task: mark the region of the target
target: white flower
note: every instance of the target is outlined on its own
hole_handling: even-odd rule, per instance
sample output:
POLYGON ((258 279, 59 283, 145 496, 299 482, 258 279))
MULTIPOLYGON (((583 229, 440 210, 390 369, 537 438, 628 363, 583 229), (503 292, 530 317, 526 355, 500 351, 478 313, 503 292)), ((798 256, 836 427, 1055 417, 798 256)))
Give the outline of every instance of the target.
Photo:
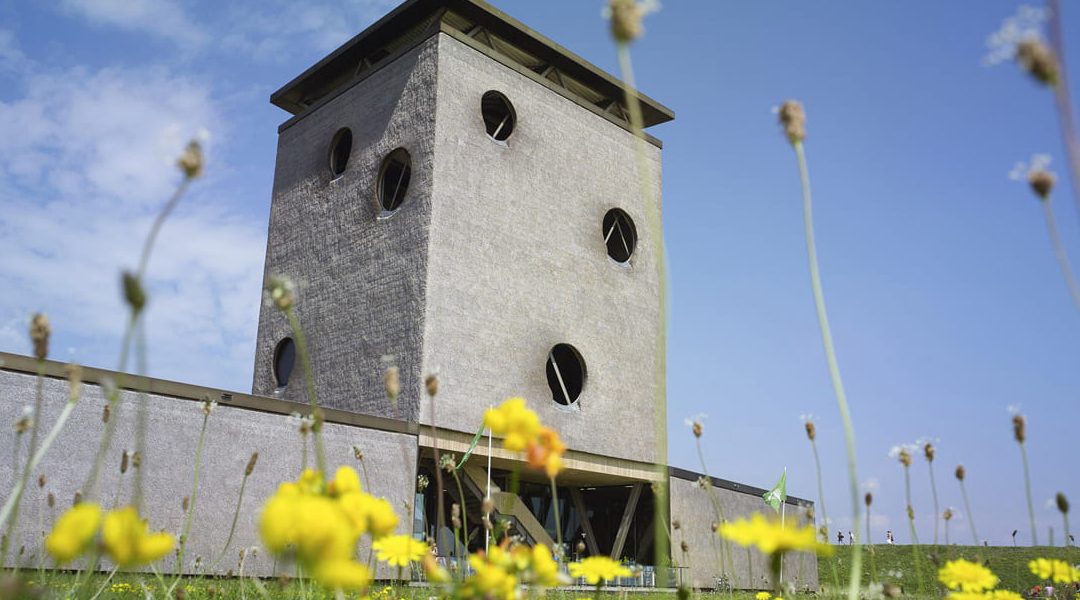
MULTIPOLYGON (((1047 169, 1052 161, 1052 157, 1049 154, 1039 153, 1033 155, 1028 162, 1021 161, 1017 161, 1009 173, 1009 179, 1016 181, 1027 182, 1030 173, 1047 169)), ((1019 409, 1019 405, 1010 405, 1009 410, 1011 414, 1016 414, 1019 409)))
POLYGON ((1011 60, 1015 57, 1017 44, 1027 39, 1040 38, 1042 25, 1049 18, 1049 10, 1028 5, 1021 5, 1015 14, 1003 20, 999 29, 988 36, 986 40, 987 53, 982 60, 983 65, 989 67, 1011 60))

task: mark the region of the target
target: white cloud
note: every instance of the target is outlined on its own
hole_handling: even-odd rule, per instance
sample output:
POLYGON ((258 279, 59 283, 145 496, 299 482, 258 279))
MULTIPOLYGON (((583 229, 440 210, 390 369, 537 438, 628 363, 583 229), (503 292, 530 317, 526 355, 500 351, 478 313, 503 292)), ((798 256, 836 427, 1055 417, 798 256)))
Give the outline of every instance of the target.
POLYGON ((163 38, 192 49, 200 48, 211 38, 200 26, 191 21, 180 4, 167 0, 61 0, 61 7, 66 11, 83 17, 93 24, 116 27, 123 30, 144 33, 163 38))
POLYGON ((20 71, 24 69, 29 65, 28 60, 20 48, 14 32, 7 30, 0 29, 0 73, 11 71, 20 71))
MULTIPOLYGON (((215 132, 215 141, 227 137, 208 86, 161 70, 75 70, 29 75, 23 97, 0 105, 0 237, 6 241, 0 260, 0 279, 11 292, 0 297, 0 348, 25 353, 25 316, 36 309, 48 311, 58 338, 53 356, 113 368, 124 319, 117 281, 121 267, 133 267, 152 218, 180 179, 173 161, 188 138, 203 127, 215 132), (63 356, 62 347, 73 346, 73 356, 63 356)), ((264 223, 239 215, 214 196, 224 195, 209 152, 208 178, 194 182, 191 192, 165 226, 151 260, 147 284, 150 298, 146 324, 152 375, 244 389, 242 384, 251 368, 265 240, 264 223)))

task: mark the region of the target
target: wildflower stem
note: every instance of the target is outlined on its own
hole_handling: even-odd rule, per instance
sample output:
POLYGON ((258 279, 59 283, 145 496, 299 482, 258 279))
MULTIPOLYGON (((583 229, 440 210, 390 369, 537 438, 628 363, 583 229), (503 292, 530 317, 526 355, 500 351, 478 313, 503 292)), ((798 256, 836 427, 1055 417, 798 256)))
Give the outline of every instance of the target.
POLYGON ((1026 446, 1024 442, 1019 442, 1019 445, 1022 458, 1026 497, 1030 523, 1032 546, 1038 546, 1037 536, 1031 490, 1028 462, 1026 450, 1026 446))
POLYGON ((188 188, 191 181, 190 177, 184 177, 177 188, 156 217, 146 238, 140 255, 140 259, 137 271, 137 278, 141 281, 142 277, 145 273, 149 262, 150 255, 158 235, 164 223, 188 188))
MULTIPOLYGON (((711 477, 708 470, 700 438, 695 436, 695 443, 699 460, 702 467, 703 473, 708 482, 707 489, 715 513, 719 523, 723 524, 726 520, 722 506, 716 496, 711 477)), ((726 540, 721 536, 720 547, 720 564, 722 575, 727 576, 729 564, 726 561, 728 553, 726 547, 726 540)), ((733 563, 730 571, 734 573, 733 563)))
POLYGON ((180 541, 176 574, 177 582, 183 573, 183 563, 186 546, 189 537, 196 504, 199 484, 202 454, 209 417, 211 411, 204 408, 204 417, 196 447, 195 453, 194 472, 192 490, 180 541))
POLYGON ((1060 237, 1050 199, 1049 197, 1041 201, 1049 236, 1061 271, 1071 297, 1076 307, 1080 311, 1080 287, 1074 274, 1065 248, 1060 237))
MULTIPOLYGON (((668 513, 667 429, 666 398, 667 276, 660 203, 653 191, 653 183, 645 151, 644 122, 641 106, 636 92, 630 50, 627 42, 617 42, 617 51, 631 130, 636 139, 636 153, 641 190, 647 216, 647 225, 653 245, 653 251, 659 295, 658 306, 659 322, 654 360, 655 398, 653 419, 656 424, 656 477, 654 493, 654 513, 661 515, 668 513)), ((655 559, 659 586, 667 586, 668 571, 667 566, 670 560, 667 532, 657 529, 654 533, 655 559)))
MULTIPOLYGON (((136 415, 135 436, 135 443, 136 453, 144 461, 148 458, 146 450, 146 436, 148 424, 148 397, 144 391, 147 386, 145 380, 141 380, 137 394, 138 404, 136 415)), ((145 325, 143 320, 139 319, 136 325, 136 364, 137 376, 136 381, 145 376, 147 371, 146 356, 145 325)), ((143 465, 134 465, 132 500, 132 504, 140 513, 142 509, 144 470, 143 465)))
MULTIPOLYGON (((816 474, 818 490, 818 497, 821 507, 823 527, 825 532, 825 543, 829 542, 828 516, 825 503, 823 490, 822 469, 818 451, 815 439, 810 439, 816 467, 816 474)), ((834 589, 839 590, 840 588, 839 576, 835 560, 831 559, 826 559, 829 563, 831 574, 833 579, 834 589)))
POLYGON ((928 462, 930 482, 934 512, 934 539, 933 543, 936 547, 938 543, 939 521, 939 509, 938 496, 936 488, 936 484, 933 467, 933 461, 928 462))
MULTIPOLYGON (((77 401, 77 397, 71 397, 61 412, 53 426, 45 437, 41 446, 32 456, 28 465, 31 472, 36 468, 56 438, 70 416, 77 401)), ((0 511, 0 528, 4 525, 12 515, 18 498, 22 494, 24 483, 20 480, 16 485, 16 489, 9 495, 0 511)))
POLYGON ((117 566, 112 569, 102 584, 94 595, 89 600, 95 600, 102 594, 105 589, 109 584, 113 577, 116 573, 119 567, 117 566))
POLYGON ((242 505, 246 484, 249 474, 245 472, 241 484, 235 511, 231 523, 229 532, 220 554, 216 560, 211 565, 210 570, 211 574, 224 557, 233 539, 242 505))
MULTIPOLYGON (((811 280, 819 324, 831 378, 843 424, 845 435, 852 507, 852 523, 859 522, 859 494, 856 464, 855 435, 831 334, 819 272, 813 226, 811 192, 808 169, 802 142, 798 140, 793 143, 797 159, 802 189, 804 216, 804 225, 811 280)), ((862 559, 861 552, 861 545, 855 544, 852 551, 848 595, 849 600, 857 600, 860 588, 862 559)))
POLYGON ((559 559, 564 558, 563 547, 562 529, 561 524, 556 482, 554 477, 549 477, 552 499, 552 504, 554 512, 555 523, 557 532, 557 550, 556 555, 559 559))
POLYGON ((469 532, 467 516, 466 499, 461 481, 456 468, 452 468, 451 471, 458 489, 458 493, 461 504, 461 510, 464 547, 465 556, 469 555, 468 546, 469 532))
POLYGON ((106 455, 110 446, 119 416, 118 411, 122 381, 119 374, 126 368, 130 348, 134 333, 137 317, 135 313, 131 312, 125 327, 117 369, 118 375, 113 388, 107 391, 107 406, 111 416, 105 426, 94 461, 82 488, 87 501, 93 501, 96 496, 97 481, 106 455))
POLYGON ((878 575, 876 570, 875 553, 872 543, 871 518, 871 509, 868 504, 866 511, 866 540, 865 542, 868 546, 867 550, 869 558, 871 578, 872 577, 870 584, 878 582, 878 575))
POLYGON ((921 595, 925 591, 920 562, 919 544, 917 532, 914 520, 914 511, 911 499, 910 472, 909 466, 904 465, 905 487, 905 494, 907 513, 911 538, 911 543, 913 554, 913 563, 916 573, 916 577, 921 595))
POLYGON ((1049 30, 1050 42, 1059 64, 1058 81, 1053 87, 1056 105, 1062 137, 1068 159, 1068 165, 1076 207, 1080 212, 1080 141, 1077 136, 1076 121, 1067 78, 1066 55, 1064 47, 1061 20, 1061 4, 1059 0, 1049 0, 1050 9, 1049 30))
POLYGON ((314 377, 307 345, 299 320, 293 309, 289 307, 285 312, 294 336, 304 370, 305 381, 312 413, 312 417, 315 421, 313 429, 313 435, 315 443, 316 458, 318 470, 325 476, 326 472, 326 464, 321 431, 322 427, 321 418, 317 415, 318 407, 314 377))
POLYGON ((972 512, 970 506, 967 493, 966 492, 966 488, 962 479, 959 482, 966 513, 969 524, 970 524, 973 542, 973 545, 978 546, 978 538, 972 512))
MULTIPOLYGON (((17 534, 18 514, 22 495, 27 486, 32 472, 35 467, 31 465, 31 460, 37 448, 40 423, 42 419, 41 413, 43 401, 44 359, 38 359, 37 365, 35 403, 32 415, 31 433, 27 456, 27 460, 15 492, 14 491, 15 501, 12 516, 0 546, 0 565, 7 564, 8 552, 10 544, 17 534)), ((17 468, 17 463, 12 463, 12 469, 17 468)), ((14 571, 18 573, 18 564, 14 571)))
MULTIPOLYGON (((433 452, 435 464, 435 474, 437 490, 436 503, 437 524, 436 535, 437 542, 445 524, 444 489, 440 464, 440 453, 438 443, 438 436, 436 422, 436 406, 434 394, 429 394, 431 405, 431 432, 433 452)), ((516 494, 516 489, 511 491, 516 494)), ((516 476, 516 467, 514 472, 516 476)))

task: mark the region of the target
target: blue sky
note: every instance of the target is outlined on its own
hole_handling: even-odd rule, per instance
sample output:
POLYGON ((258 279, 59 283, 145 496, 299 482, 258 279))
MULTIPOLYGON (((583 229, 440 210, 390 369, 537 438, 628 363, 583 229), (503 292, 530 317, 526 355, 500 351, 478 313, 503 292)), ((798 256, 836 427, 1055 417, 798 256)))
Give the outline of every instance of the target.
MULTIPOLYGON (((671 0, 647 19, 647 34, 633 49, 640 88, 676 111, 677 120, 650 130, 664 141, 664 215, 670 265, 669 416, 672 464, 699 468, 685 418, 705 415, 705 445, 711 473, 767 488, 786 465, 790 493, 816 499, 813 462, 799 416, 813 414, 818 427, 827 505, 837 528, 849 529, 843 442, 810 296, 794 157, 770 109, 791 96, 804 101, 809 117, 807 148, 814 186, 820 258, 832 324, 857 430, 860 480, 875 493, 874 538, 891 528, 906 542, 902 471, 886 454, 894 444, 935 439, 940 505, 958 508, 952 539, 971 541, 952 469, 964 463, 980 537, 998 543, 1029 541, 1019 457, 1006 408, 1017 404, 1027 416, 1040 541, 1051 525, 1061 543, 1060 519, 1046 504, 1057 490, 1080 502, 1073 433, 1080 422, 1080 314, 1072 307, 1051 252, 1039 208, 1026 186, 1007 177, 1016 162, 1044 152, 1062 177, 1055 197, 1066 244, 1080 260, 1080 221, 1071 200, 1051 98, 1008 63, 986 67, 987 37, 1021 6, 1016 1, 992 0, 977 3, 703 2, 671 0)), ((364 0, 346 2, 113 0, 51 0, 0 4, 0 278, 0 350, 28 352, 25 330, 30 312, 46 310, 55 324, 54 358, 112 368, 123 320, 115 283, 119 266, 131 266, 155 209, 177 181, 171 160, 187 138, 208 131, 208 172, 167 226, 153 260, 148 330, 152 375, 242 391, 249 390, 277 126, 287 115, 267 102, 271 92, 392 7, 392 1, 364 0)), ((615 71, 615 54, 601 18, 602 1, 503 2, 495 5, 603 68, 615 71)), ((922 541, 933 537, 926 461, 915 461, 914 500, 922 541)), ((1071 64, 1080 64, 1080 17, 1065 15, 1071 64)))

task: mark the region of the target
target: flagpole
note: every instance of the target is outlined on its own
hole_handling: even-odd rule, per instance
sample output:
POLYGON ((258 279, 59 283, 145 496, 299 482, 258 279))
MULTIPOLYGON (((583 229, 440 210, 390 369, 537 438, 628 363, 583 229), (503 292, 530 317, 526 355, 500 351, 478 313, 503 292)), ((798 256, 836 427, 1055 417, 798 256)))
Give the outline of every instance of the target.
MULTIPOLYGON (((492 432, 490 428, 488 428, 488 435, 489 439, 487 463, 487 480, 486 499, 491 499, 491 472, 492 450, 492 432)), ((485 527, 485 554, 489 551, 491 527, 485 527)), ((487 516, 490 525, 491 516, 490 512, 487 516)))
MULTIPOLYGON (((787 468, 785 465, 784 474, 784 493, 781 502, 781 523, 783 529, 785 527, 786 505, 786 476, 787 468)), ((782 588, 783 582, 783 556, 781 554, 779 574, 779 582, 782 588)))

